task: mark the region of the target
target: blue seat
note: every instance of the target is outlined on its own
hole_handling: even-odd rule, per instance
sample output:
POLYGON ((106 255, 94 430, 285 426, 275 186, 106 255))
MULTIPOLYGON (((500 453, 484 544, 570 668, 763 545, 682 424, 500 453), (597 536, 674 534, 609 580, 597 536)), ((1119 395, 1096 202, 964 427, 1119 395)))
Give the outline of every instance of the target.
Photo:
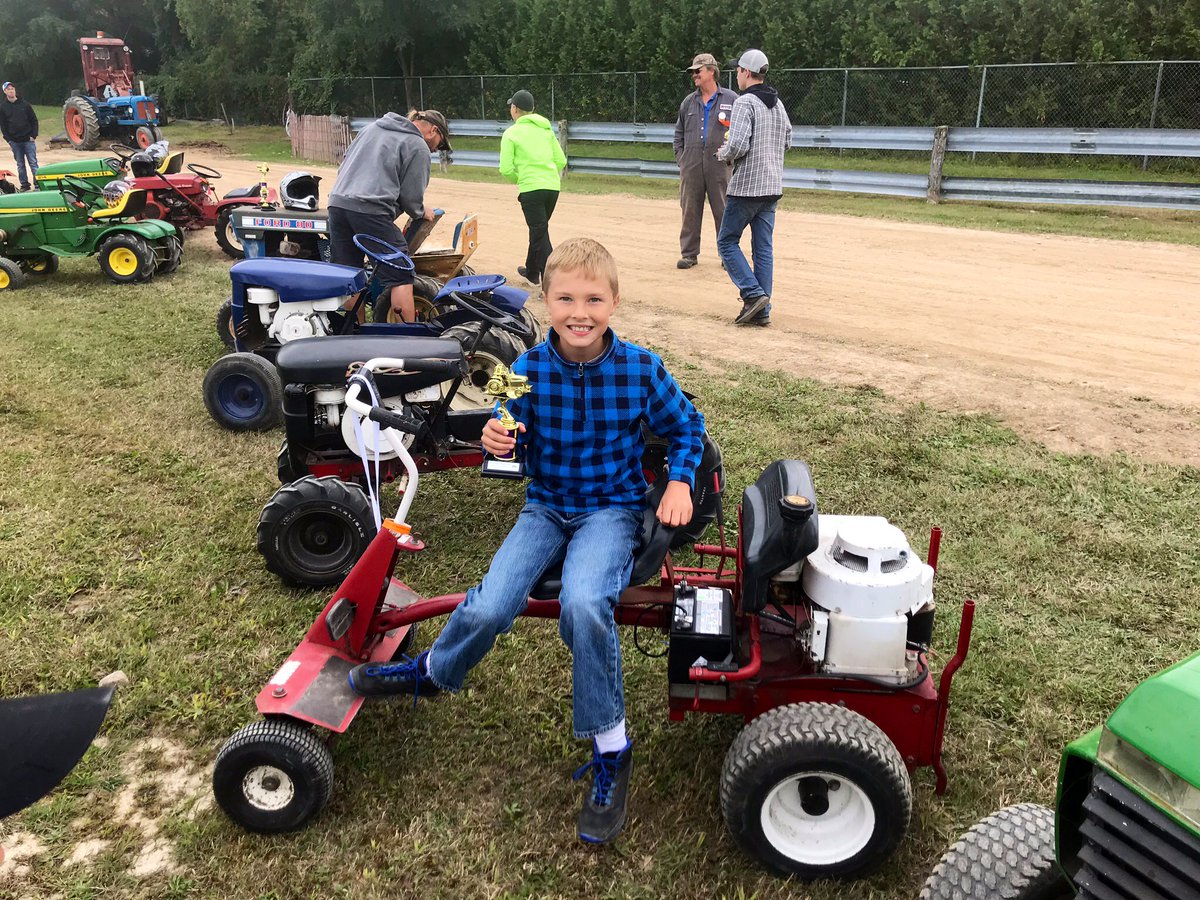
POLYGON ((354 294, 365 288, 367 276, 361 268, 352 267, 317 261, 274 257, 242 260, 234 264, 230 271, 235 300, 243 298, 245 287, 265 287, 273 289, 278 293, 282 302, 304 302, 354 294))

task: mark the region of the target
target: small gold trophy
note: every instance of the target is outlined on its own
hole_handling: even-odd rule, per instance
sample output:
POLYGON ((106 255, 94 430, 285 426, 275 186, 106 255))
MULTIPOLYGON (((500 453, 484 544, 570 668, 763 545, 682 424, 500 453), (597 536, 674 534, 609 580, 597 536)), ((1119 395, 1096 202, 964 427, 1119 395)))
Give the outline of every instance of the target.
MULTIPOLYGON (((503 364, 497 364, 484 389, 484 393, 499 400, 500 424, 515 438, 518 433, 518 424, 506 407, 507 401, 517 399, 532 390, 527 377, 514 374, 503 364)), ((484 477, 492 477, 518 479, 525 477, 525 466, 523 461, 517 458, 515 449, 502 457, 486 455, 481 470, 484 477)))
POLYGON ((260 173, 261 177, 259 185, 259 209, 273 209, 273 205, 270 201, 269 189, 266 177, 269 170, 269 166, 265 164, 260 164, 256 167, 260 173))

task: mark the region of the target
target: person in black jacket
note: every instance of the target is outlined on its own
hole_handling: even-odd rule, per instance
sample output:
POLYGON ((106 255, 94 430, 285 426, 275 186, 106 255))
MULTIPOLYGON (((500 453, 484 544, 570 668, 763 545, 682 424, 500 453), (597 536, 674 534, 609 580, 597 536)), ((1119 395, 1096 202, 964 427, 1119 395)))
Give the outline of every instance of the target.
POLYGON ((36 140, 40 126, 36 114, 29 102, 17 97, 16 87, 10 82, 4 82, 3 87, 4 100, 0 100, 0 132, 11 148, 16 165, 21 191, 31 190, 39 167, 36 156, 36 140), (26 174, 26 161, 30 171, 26 174))

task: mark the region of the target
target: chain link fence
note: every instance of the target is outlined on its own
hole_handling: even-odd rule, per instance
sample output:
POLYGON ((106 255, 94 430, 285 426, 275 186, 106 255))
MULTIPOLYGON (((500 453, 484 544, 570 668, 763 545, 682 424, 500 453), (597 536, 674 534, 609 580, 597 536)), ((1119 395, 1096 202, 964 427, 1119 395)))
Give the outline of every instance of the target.
MULTIPOLYGON (((778 89, 794 124, 820 125, 1162 128, 1200 128, 1200 61, 1020 64, 970 67, 906 68, 784 69, 771 72, 767 81, 778 89)), ((540 112, 555 120, 673 123, 682 97, 693 88, 687 72, 656 74, 644 71, 539 75, 474 75, 404 78, 336 77, 303 80, 293 86, 291 102, 298 113, 366 116, 415 108, 437 108, 451 118, 507 120, 507 99, 519 88, 533 92, 540 112)), ((723 72, 721 81, 736 90, 733 72, 723 72)))

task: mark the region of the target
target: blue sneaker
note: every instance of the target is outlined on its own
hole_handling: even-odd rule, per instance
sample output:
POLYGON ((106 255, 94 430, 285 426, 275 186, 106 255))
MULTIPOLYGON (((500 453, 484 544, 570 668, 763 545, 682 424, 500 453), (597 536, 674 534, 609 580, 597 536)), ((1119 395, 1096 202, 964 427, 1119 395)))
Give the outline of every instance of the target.
POLYGON ((592 784, 590 790, 585 794, 577 825, 577 835, 581 841, 594 844, 604 844, 613 840, 620 832, 626 819, 626 801, 632 766, 632 744, 628 741, 621 751, 601 754, 593 743, 593 759, 574 773, 573 780, 580 780, 590 769, 592 773, 592 784))
POLYGON ((401 662, 388 664, 368 663, 354 667, 348 674, 349 685, 355 693, 366 696, 412 694, 415 704, 418 697, 436 695, 441 691, 428 674, 427 667, 428 649, 413 659, 403 655, 401 662))

